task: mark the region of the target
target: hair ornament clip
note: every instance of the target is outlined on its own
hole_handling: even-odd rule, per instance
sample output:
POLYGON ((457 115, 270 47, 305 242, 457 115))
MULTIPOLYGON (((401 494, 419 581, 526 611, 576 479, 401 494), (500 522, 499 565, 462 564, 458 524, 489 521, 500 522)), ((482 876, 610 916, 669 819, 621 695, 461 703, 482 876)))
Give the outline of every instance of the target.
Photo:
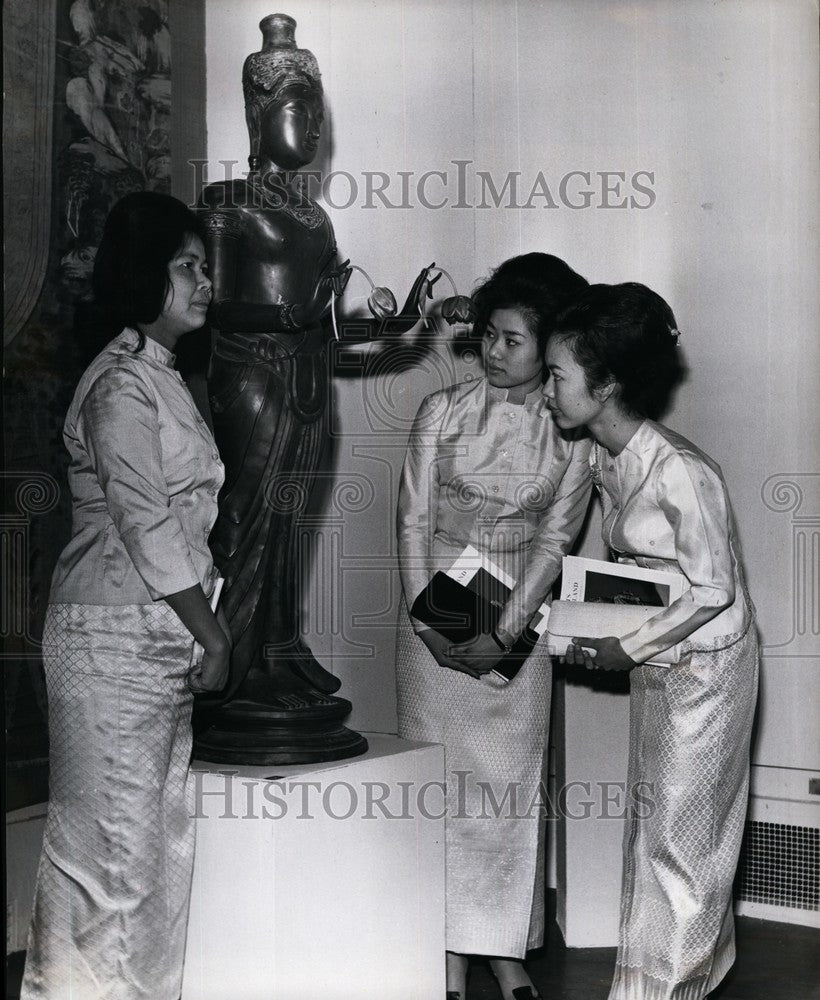
POLYGON ((669 327, 669 333, 674 339, 677 347, 679 345, 681 335, 681 331, 673 327, 669 327))

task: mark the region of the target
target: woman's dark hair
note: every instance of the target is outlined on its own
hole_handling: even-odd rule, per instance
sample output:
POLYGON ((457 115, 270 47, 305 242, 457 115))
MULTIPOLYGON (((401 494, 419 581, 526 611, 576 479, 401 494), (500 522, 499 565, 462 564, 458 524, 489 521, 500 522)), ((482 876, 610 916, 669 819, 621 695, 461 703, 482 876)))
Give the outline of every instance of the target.
POLYGON ((141 191, 126 195, 112 207, 106 220, 102 238, 95 260, 93 283, 96 305, 102 314, 102 320, 111 337, 127 326, 135 328, 139 334, 138 352, 144 347, 144 336, 139 329, 139 324, 154 322, 161 313, 169 287, 168 264, 183 246, 190 234, 201 235, 197 216, 180 201, 168 195, 149 191, 141 191))
POLYGON ((679 352, 677 324, 672 310, 663 298, 642 284, 626 283, 617 285, 593 285, 575 302, 560 313, 555 322, 554 336, 564 341, 584 372, 589 392, 616 382, 619 401, 625 410, 633 416, 655 418, 666 408, 672 391, 685 375, 685 369, 679 352))
POLYGON ((545 350, 556 315, 571 300, 588 287, 588 282, 574 271, 560 258, 546 253, 532 252, 511 258, 502 263, 472 294, 476 315, 473 327, 473 339, 480 339, 483 335, 492 312, 498 309, 518 309, 525 318, 529 330, 537 338, 541 355, 545 350))

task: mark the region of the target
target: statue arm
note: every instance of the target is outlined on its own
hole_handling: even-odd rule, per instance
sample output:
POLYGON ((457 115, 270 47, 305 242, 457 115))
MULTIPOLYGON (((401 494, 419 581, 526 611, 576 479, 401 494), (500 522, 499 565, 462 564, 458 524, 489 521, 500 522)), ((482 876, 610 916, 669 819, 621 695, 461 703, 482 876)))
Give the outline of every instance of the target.
MULTIPOLYGON (((432 264, 420 270, 403 305, 397 312, 395 301, 386 289, 374 289, 371 299, 385 293, 392 302, 392 308, 395 312, 391 315, 383 315, 348 317, 342 316, 339 326, 341 340, 348 343, 366 342, 406 333, 414 327, 422 323, 425 317, 423 306, 426 299, 433 299, 432 289, 441 274, 432 274, 436 264, 432 264)), ((378 311, 378 298, 375 303, 378 311)))

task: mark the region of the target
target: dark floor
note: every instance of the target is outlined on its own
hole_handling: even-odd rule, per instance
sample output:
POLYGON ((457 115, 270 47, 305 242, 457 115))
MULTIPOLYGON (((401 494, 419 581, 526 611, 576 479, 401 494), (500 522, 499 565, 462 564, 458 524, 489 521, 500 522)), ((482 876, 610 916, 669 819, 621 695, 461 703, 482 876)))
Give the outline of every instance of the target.
MULTIPOLYGON (((710 996, 710 1000, 820 1000, 820 929, 742 918, 737 918, 737 961, 722 984, 710 996)), ((545 1000, 606 1000, 611 982, 616 952, 615 948, 567 949, 554 918, 555 891, 548 892, 548 935, 545 947, 531 953, 527 965, 530 975, 545 1000)), ((468 1000, 499 1000, 501 994, 487 965, 475 963, 468 982, 468 1000)))
MULTIPOLYGON (((738 959, 723 984, 712 994, 710 1000, 820 1000, 820 931, 807 927, 741 918, 737 921, 738 959)), ((557 924, 551 918, 547 945, 532 954, 527 967, 545 1000, 606 1000, 615 956, 615 949, 565 949, 557 924)), ((470 972, 467 1000, 498 1000, 500 995, 490 971, 484 964, 476 962, 470 972)), ((8 956, 6 1000, 18 1000, 24 953, 8 956)), ((232 1000, 244 1000, 238 989, 232 1000)), ((338 1000, 325 992, 322 1000, 338 1000)), ((554 912, 554 891, 549 898, 554 912)))

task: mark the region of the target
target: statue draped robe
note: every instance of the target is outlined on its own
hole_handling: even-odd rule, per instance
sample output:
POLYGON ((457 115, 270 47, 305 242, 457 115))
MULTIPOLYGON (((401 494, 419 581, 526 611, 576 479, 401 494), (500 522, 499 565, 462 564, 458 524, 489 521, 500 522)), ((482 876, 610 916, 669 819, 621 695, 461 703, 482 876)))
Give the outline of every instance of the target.
MULTIPOLYGON (((328 430, 328 374, 325 331, 318 319, 301 329, 294 325, 289 310, 313 299, 323 274, 337 259, 333 228, 323 209, 304 196, 267 198, 247 181, 206 187, 202 199, 206 246, 214 283, 214 316, 219 332, 212 357, 208 388, 216 440, 226 471, 217 520, 210 539, 215 562, 226 581, 222 601, 234 639, 231 675, 223 700, 247 698, 274 703, 306 687, 299 677, 300 664, 313 656, 300 640, 298 522, 309 500, 328 430), (260 306, 275 320, 270 329, 259 330, 260 306)), ((333 677, 326 673, 325 693, 336 688, 333 677)))

